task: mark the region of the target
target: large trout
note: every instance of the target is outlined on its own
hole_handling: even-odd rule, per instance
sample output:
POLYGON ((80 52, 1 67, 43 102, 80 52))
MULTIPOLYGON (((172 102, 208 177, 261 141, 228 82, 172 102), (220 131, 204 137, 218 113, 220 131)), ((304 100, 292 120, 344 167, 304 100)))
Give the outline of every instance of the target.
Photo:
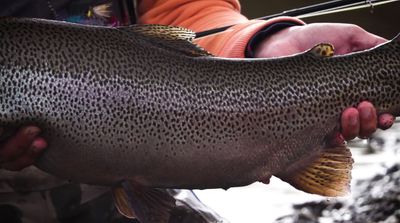
MULTIPOLYGON (((225 188, 244 185, 257 181, 267 182, 271 175, 277 176, 303 191, 329 196, 337 196, 346 193, 349 184, 352 159, 349 150, 343 145, 329 145, 329 136, 338 126, 340 113, 344 108, 355 105, 365 99, 372 101, 379 111, 400 114, 400 37, 371 50, 340 56, 318 56, 315 50, 288 57, 272 59, 224 59, 211 56, 191 43, 193 33, 181 28, 158 26, 134 26, 122 28, 93 27, 34 19, 1 19, 0 27, 0 126, 16 127, 32 123, 41 127, 50 147, 37 162, 38 167, 59 177, 91 184, 114 185, 122 181, 143 188, 225 188)), ((154 194, 137 198, 147 201, 158 196, 154 194)), ((117 191, 117 197, 126 195, 117 191)))

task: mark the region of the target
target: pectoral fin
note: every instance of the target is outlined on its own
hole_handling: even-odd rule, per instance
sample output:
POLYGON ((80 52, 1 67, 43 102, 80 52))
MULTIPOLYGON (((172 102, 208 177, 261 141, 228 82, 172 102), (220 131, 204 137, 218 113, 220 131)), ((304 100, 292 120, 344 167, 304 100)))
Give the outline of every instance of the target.
POLYGON ((113 191, 113 196, 115 204, 116 207, 120 214, 121 214, 126 217, 131 219, 135 219, 136 217, 136 215, 129 202, 129 200, 128 196, 125 191, 122 187, 114 187, 112 193, 113 191))
POLYGON ((127 181, 123 181, 120 186, 113 189, 114 200, 118 210, 121 214, 129 218, 136 218, 142 223, 161 223, 168 222, 171 212, 176 206, 174 197, 169 194, 165 191, 166 190, 144 187, 127 181))
POLYGON ((353 161, 350 150, 344 145, 343 145, 332 148, 328 148, 324 149, 316 160, 303 167, 290 169, 276 176, 298 189, 309 193, 332 197, 343 196, 347 194, 349 190, 351 178, 351 170, 353 161))

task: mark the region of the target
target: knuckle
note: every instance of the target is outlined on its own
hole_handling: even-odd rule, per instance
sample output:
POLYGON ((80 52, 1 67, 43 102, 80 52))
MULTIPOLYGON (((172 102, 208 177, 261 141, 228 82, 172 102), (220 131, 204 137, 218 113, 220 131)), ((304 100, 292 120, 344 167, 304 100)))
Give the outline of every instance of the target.
POLYGON ((22 131, 22 136, 28 138, 33 138, 37 136, 40 132, 40 129, 38 127, 34 126, 29 126, 25 127, 22 131))
POLYGON ((360 104, 358 105, 359 109, 361 107, 369 107, 367 108, 373 107, 373 104, 369 101, 364 101, 360 102, 360 104))
POLYGON ((365 33, 366 32, 361 26, 354 24, 350 24, 350 31, 352 31, 352 32, 357 34, 361 33, 365 33))

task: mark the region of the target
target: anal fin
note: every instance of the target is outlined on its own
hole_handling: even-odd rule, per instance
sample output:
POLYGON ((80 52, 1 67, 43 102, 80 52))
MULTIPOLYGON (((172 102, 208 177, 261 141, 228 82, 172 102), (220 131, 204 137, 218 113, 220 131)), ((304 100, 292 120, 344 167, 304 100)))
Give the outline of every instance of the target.
POLYGON ((309 193, 332 197, 343 196, 347 194, 350 190, 351 172, 353 161, 350 150, 344 145, 323 149, 319 155, 318 158, 300 168, 293 168, 277 175, 281 179, 287 182, 298 189, 309 193))
POLYGON ((176 200, 169 194, 165 190, 161 189, 154 188, 150 188, 135 184, 128 181, 123 181, 120 186, 113 189, 114 200, 118 210, 121 214, 129 218, 136 218, 142 223, 164 223, 168 222, 171 214, 171 210, 175 209, 176 204, 176 200))
POLYGON ((131 219, 135 219, 136 217, 136 215, 129 202, 129 200, 128 196, 125 191, 122 187, 114 187, 112 193, 113 191, 113 196, 115 205, 120 214, 121 214, 126 217, 131 219))

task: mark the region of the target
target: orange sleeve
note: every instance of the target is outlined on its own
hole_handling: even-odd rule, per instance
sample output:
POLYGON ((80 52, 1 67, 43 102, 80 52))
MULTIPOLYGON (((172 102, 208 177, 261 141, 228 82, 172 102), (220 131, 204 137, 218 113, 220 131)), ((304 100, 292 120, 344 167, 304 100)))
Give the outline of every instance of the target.
POLYGON ((271 19, 266 21, 260 20, 249 20, 240 13, 240 5, 238 0, 137 0, 137 6, 138 22, 144 24, 159 24, 179 26, 188 28, 196 32, 229 25, 235 25, 224 32, 196 39, 196 43, 215 55, 223 57, 232 57, 241 58, 245 57, 246 46, 249 41, 256 33, 272 24, 279 22, 289 22, 299 24, 304 24, 301 20, 290 17, 282 17, 271 19))

